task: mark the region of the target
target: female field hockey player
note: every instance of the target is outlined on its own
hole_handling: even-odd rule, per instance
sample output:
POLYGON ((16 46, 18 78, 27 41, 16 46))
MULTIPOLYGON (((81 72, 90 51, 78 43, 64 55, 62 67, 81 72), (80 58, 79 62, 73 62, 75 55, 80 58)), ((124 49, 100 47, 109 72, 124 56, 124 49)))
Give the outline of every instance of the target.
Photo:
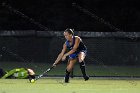
POLYGON ((66 68, 65 79, 64 77, 64 82, 67 83, 69 82, 69 76, 74 66, 74 65, 78 59, 79 65, 80 63, 80 68, 83 75, 83 77, 85 80, 85 81, 89 79, 89 76, 87 76, 86 72, 84 58, 85 60, 87 49, 83 42, 82 43, 82 39, 78 36, 74 36, 74 33, 72 29, 66 29, 64 32, 64 36, 66 40, 67 41, 63 44, 63 48, 61 52, 58 56, 53 65, 54 66, 56 66, 61 60, 64 61, 68 55, 68 58, 69 56, 68 63, 66 68), (67 51, 68 49, 68 53, 67 51))

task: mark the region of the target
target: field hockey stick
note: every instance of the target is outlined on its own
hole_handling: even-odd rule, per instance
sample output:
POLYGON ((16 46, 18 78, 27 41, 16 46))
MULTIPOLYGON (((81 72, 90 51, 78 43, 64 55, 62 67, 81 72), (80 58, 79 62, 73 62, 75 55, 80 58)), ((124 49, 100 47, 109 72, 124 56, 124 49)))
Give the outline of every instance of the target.
POLYGON ((53 66, 49 68, 48 69, 38 76, 37 77, 36 79, 35 77, 35 81, 39 79, 43 76, 45 76, 43 75, 49 72, 49 71, 55 67, 56 66, 53 66))

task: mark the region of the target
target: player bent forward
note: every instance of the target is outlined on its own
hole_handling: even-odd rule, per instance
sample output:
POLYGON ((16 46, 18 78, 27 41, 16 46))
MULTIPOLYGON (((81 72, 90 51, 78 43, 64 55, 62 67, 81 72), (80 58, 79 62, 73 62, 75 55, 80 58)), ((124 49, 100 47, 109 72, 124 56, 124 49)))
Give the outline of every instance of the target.
POLYGON ((74 65, 78 59, 79 65, 80 63, 80 68, 83 75, 83 77, 85 80, 85 81, 89 79, 89 76, 87 76, 85 68, 85 64, 84 60, 86 55, 87 49, 83 42, 82 43, 82 39, 78 36, 74 36, 74 33, 72 29, 66 29, 64 32, 64 36, 66 40, 67 41, 63 44, 63 48, 61 52, 58 56, 53 65, 54 66, 56 66, 61 60, 64 61, 68 55, 68 58, 69 56, 68 63, 66 68, 65 79, 64 77, 65 83, 68 83, 69 81, 69 76, 74 66, 74 65), (68 52, 65 51, 69 50, 68 51, 68 52))

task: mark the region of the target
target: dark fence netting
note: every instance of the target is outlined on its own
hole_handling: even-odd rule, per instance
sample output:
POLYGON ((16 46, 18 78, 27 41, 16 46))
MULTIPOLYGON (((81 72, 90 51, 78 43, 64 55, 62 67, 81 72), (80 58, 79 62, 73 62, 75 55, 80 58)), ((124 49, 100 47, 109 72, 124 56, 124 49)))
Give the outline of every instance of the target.
MULTIPOLYGON (((131 38, 121 36, 121 37, 117 36, 105 37, 99 36, 101 35, 91 37, 91 34, 90 37, 86 36, 81 37, 86 46, 87 46, 88 52, 85 60, 88 74, 91 76, 131 76, 136 77, 140 76, 140 71, 139 73, 140 67, 140 39, 139 37, 133 38, 135 37, 131 38)), ((22 35, 18 33, 18 35, 10 34, 1 34, 0 39, 0 68, 4 68, 5 70, 9 70, 11 69, 20 67, 33 68, 37 74, 39 74, 53 64, 53 63, 57 57, 57 56, 61 50, 65 41, 64 36, 60 36, 64 33, 61 30, 58 35, 58 33, 47 35, 39 33, 31 34, 31 32, 28 36, 27 34, 22 35)), ((53 71, 48 74, 51 75, 64 75, 65 67, 66 69, 66 63, 68 63, 64 61, 56 67, 53 71)), ((80 70, 79 68, 79 64, 77 63, 74 68, 73 73, 74 76, 81 76, 80 70)))

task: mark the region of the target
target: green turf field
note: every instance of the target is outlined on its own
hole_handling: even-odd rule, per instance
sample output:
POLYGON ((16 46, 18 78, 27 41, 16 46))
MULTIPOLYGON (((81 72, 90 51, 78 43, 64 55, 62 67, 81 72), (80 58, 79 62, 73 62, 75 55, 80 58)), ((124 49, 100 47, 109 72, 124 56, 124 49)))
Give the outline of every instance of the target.
POLYGON ((140 80, 124 79, 106 79, 90 78, 90 80, 89 81, 85 81, 81 78, 71 78, 69 83, 68 84, 62 83, 63 77, 61 78, 48 78, 40 79, 34 83, 28 83, 30 82, 26 79, 0 79, 0 93, 140 93, 140 80))

